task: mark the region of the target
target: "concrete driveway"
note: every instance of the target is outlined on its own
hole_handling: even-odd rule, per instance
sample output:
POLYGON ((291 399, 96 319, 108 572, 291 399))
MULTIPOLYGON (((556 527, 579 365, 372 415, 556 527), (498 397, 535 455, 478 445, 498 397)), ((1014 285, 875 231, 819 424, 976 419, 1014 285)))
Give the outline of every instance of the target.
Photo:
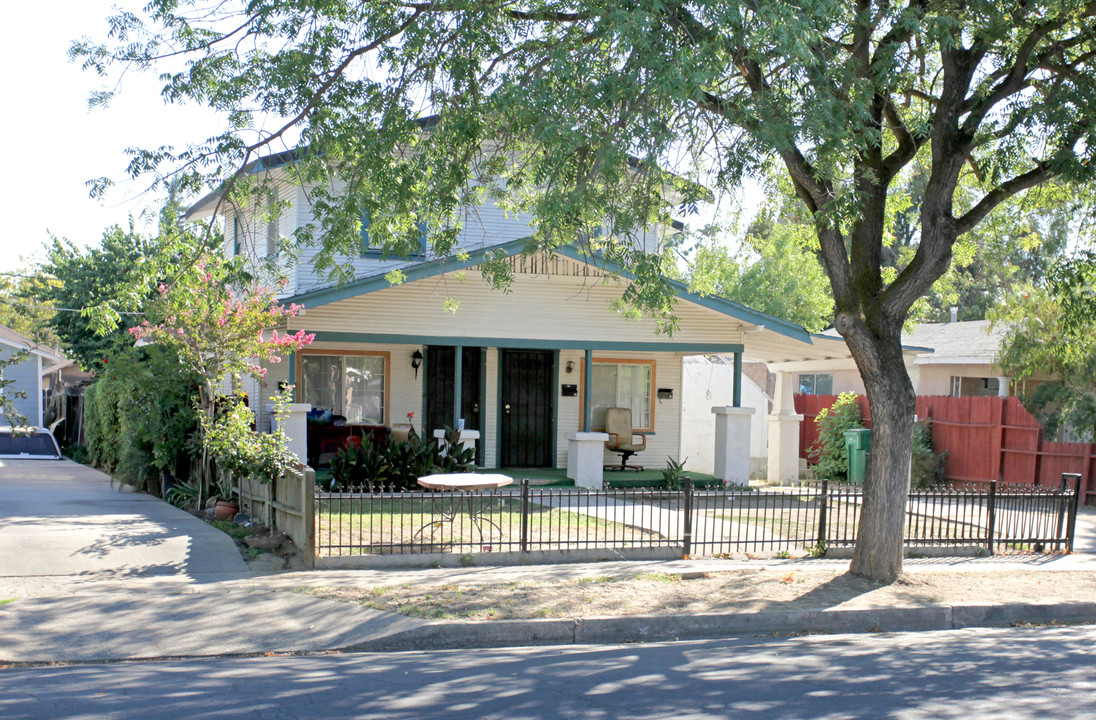
POLYGON ((97 577, 189 576, 193 580, 220 580, 247 574, 247 569, 231 539, 198 519, 154 497, 111 486, 108 475, 68 460, 0 460, 0 578, 77 576, 82 578, 97 577))

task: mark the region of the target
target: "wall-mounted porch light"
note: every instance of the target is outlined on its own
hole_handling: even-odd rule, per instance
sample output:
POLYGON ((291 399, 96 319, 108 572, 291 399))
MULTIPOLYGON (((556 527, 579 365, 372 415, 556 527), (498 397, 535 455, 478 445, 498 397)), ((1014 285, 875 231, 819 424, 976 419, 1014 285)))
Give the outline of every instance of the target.
POLYGON ((415 376, 417 380, 418 371, 422 364, 424 356, 419 349, 415 349, 411 357, 411 366, 415 372, 415 376))
POLYGON ((566 373, 569 374, 573 372, 575 365, 575 361, 567 361, 565 367, 566 373))

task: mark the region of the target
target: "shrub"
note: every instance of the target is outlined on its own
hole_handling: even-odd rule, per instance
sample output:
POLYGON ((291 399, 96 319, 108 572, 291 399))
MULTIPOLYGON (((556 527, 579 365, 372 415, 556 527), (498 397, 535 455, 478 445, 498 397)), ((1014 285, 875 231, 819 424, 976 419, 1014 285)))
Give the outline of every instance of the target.
POLYGON ((948 453, 935 453, 932 440, 931 427, 931 420, 927 420, 914 423, 911 465, 911 488, 927 488, 942 484, 945 479, 945 466, 948 453))
POLYGON ((816 464, 816 471, 819 477, 839 481, 847 481, 848 469, 848 458, 844 434, 846 430, 862 427, 860 410, 855 393, 847 392, 841 394, 831 407, 821 410, 817 416, 818 436, 815 442, 808 451, 810 457, 816 464))
POLYGON ((407 441, 382 445, 374 443, 369 437, 362 438, 361 443, 341 448, 331 463, 335 489, 343 490, 371 485, 391 486, 397 489, 418 489, 417 478, 433 473, 471 472, 474 468, 475 449, 471 447, 460 447, 458 431, 447 427, 445 435, 448 451, 443 455, 438 443, 421 437, 412 429, 407 441))

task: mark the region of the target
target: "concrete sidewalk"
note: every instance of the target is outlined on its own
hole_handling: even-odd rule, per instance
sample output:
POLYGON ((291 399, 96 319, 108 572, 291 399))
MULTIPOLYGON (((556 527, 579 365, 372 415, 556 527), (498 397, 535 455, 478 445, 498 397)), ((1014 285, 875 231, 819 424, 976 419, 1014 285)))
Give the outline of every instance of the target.
MULTIPOLYGON (((614 618, 429 622, 293 592, 304 588, 497 583, 525 580, 561 581, 596 576, 623 576, 654 572, 715 572, 746 568, 845 570, 847 560, 735 561, 704 559, 673 561, 630 561, 533 566, 295 572, 211 580, 180 575, 156 577, 95 575, 77 577, 0 578, 0 600, 15 599, 0 607, 0 660, 11 662, 85 661, 338 650, 413 650, 581 643, 616 643, 777 633, 906 631, 1006 625, 1016 622, 1096 622, 1096 603, 1045 604, 1015 603, 750 612, 732 614, 632 616, 614 618)), ((910 573, 943 570, 974 572, 1096 570, 1096 555, 910 559, 905 566, 910 573)))
MULTIPOLYGON (((114 490, 102 473, 67 462, 0 468, 0 662, 44 663, 338 650, 411 650, 578 643, 612 643, 776 633, 897 631, 1000 625, 1016 622, 1096 622, 1095 603, 1037 604, 1003 602, 985 605, 763 611, 699 615, 626 616, 613 618, 431 622, 305 595, 295 590, 322 587, 364 587, 575 580, 583 577, 754 569, 844 571, 847 559, 745 561, 719 559, 635 561, 489 567, 316 571, 261 574, 249 572, 228 536, 152 497, 114 490)), ((1075 554, 1068 556, 1001 556, 985 558, 921 558, 907 560, 905 568, 912 573, 940 570, 978 572, 1096 570, 1096 513, 1088 511, 1079 519, 1075 554)))

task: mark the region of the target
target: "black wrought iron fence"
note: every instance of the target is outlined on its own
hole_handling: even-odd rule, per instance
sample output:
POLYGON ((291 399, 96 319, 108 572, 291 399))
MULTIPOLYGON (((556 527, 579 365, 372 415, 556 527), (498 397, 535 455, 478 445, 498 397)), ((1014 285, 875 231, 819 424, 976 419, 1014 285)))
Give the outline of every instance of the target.
MULTIPOLYGON (((317 492, 316 497, 316 554, 320 557, 380 554, 519 552, 578 550, 671 548, 685 556, 742 553, 823 553, 829 548, 854 545, 864 496, 860 488, 821 482, 798 487, 757 490, 696 490, 687 482, 684 490, 601 490, 534 487, 524 480, 511 489, 469 492, 399 492, 378 488, 363 488, 355 492, 317 492)), ((983 486, 915 491, 908 498, 906 546, 972 546, 995 552, 1072 551, 1079 479, 1069 476, 1055 489, 991 483, 983 486)))

